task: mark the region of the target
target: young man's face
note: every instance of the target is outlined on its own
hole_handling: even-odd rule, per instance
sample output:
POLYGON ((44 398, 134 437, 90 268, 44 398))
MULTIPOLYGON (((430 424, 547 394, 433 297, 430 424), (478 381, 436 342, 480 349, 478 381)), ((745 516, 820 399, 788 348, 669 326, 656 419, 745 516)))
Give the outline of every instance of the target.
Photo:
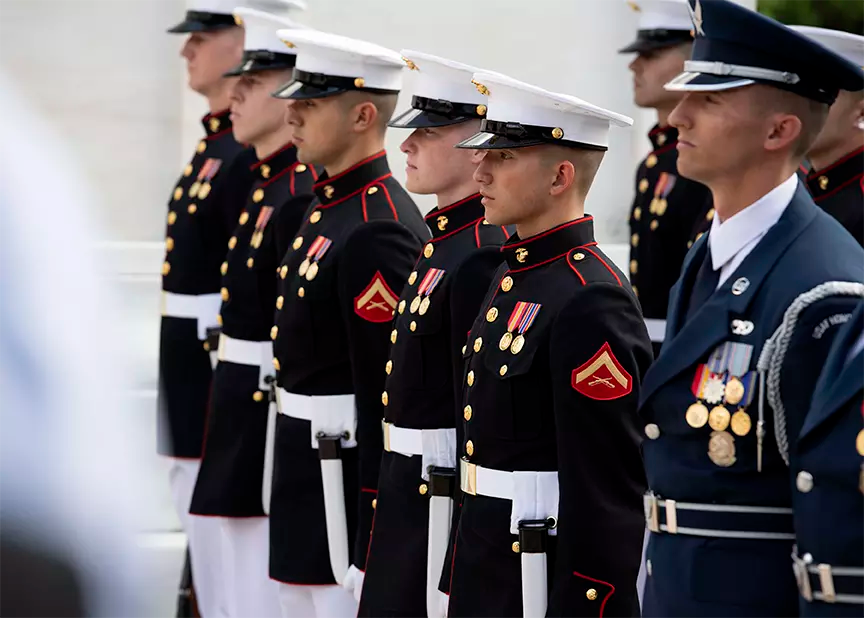
POLYGON ((485 210, 485 217, 492 225, 518 225, 532 218, 542 211, 549 195, 549 189, 557 173, 542 154, 543 145, 525 148, 509 149, 493 149, 480 151, 482 158, 474 174, 474 178, 479 184, 485 210))
POLYGON ((690 46, 685 44, 641 53, 630 63, 629 67, 633 75, 634 102, 638 106, 644 108, 650 108, 673 107, 681 98, 681 94, 665 90, 663 86, 683 71, 684 62, 689 56, 690 46))
POLYGON ((182 49, 181 54, 186 60, 189 87, 194 91, 205 96, 217 89, 224 79, 223 74, 238 65, 242 57, 243 41, 243 29, 236 27, 231 27, 209 32, 198 32, 190 34, 182 49))
POLYGON ((234 135, 238 142, 255 145, 258 141, 285 127, 285 116, 286 102, 272 97, 271 93, 287 80, 290 72, 278 70, 244 73, 232 87, 231 100, 231 117, 234 135))
POLYGON ((349 111, 340 99, 343 94, 317 99, 301 99, 290 101, 285 118, 293 126, 294 142, 297 149, 298 160, 304 163, 326 166, 336 160, 351 142, 353 127, 349 111))
POLYGON ((465 184, 471 181, 479 156, 477 151, 453 148, 456 144, 476 133, 479 126, 479 121, 469 121, 441 127, 416 128, 403 143, 400 148, 407 156, 406 171, 406 187, 408 191, 418 194, 441 194, 465 184))

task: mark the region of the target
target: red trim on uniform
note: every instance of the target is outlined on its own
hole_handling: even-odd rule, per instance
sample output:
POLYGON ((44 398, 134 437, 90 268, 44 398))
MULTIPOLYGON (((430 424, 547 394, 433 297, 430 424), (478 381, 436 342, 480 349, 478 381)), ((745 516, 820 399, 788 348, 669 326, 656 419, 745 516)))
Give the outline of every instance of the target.
POLYGON ((607 340, 591 358, 571 372, 571 385, 574 390, 591 399, 602 401, 614 400, 626 396, 632 392, 633 379, 614 354, 607 340))
POLYGON ((573 574, 578 577, 585 579, 592 582, 602 584, 609 587, 611 589, 608 593, 604 598, 601 604, 600 608, 599 617, 602 618, 606 603, 615 591, 615 586, 607 582, 586 576, 574 571, 573 574))
POLYGON ((670 143, 649 153, 649 157, 651 153, 655 155, 663 154, 677 147, 678 140, 675 141, 670 143))
POLYGON ((369 184, 355 191, 344 197, 325 204, 320 204, 315 208, 321 209, 325 209, 341 203, 353 197, 366 190, 366 188, 382 181, 387 178, 391 177, 393 173, 388 173, 376 179, 369 184))
POLYGON ((551 234, 559 230, 586 222, 593 221, 593 216, 588 215, 579 219, 559 225, 539 234, 512 244, 501 247, 501 251, 515 247, 517 247, 529 242, 532 242, 551 234))
POLYGON ((506 227, 504 226, 500 226, 501 229, 504 236, 504 240, 506 241, 510 236, 510 235, 506 227))
POLYGON ((864 187, 864 171, 862 173, 849 179, 836 187, 831 191, 818 197, 813 198, 814 202, 818 202, 824 199, 833 195, 852 184, 856 181, 860 181, 862 187, 864 187))
MULTIPOLYGON (((483 217, 480 218, 452 231, 451 232, 436 238, 432 238, 427 242, 431 243, 435 243, 452 236, 472 226, 476 225, 480 225, 484 219, 483 217)), ((478 231, 475 236, 479 247, 479 227, 478 231)))
POLYGON ((671 125, 666 125, 662 126, 659 126, 654 129, 651 130, 648 135, 651 136, 664 132, 670 128, 671 128, 671 125))
POLYGON ((448 212, 454 208, 467 202, 475 198, 480 195, 478 192, 454 203, 439 209, 431 211, 424 217, 424 221, 429 222, 433 218, 435 218, 441 214, 448 212))
MULTIPOLYGON (((371 552, 371 546, 373 538, 374 531, 377 514, 377 504, 376 507, 373 511, 373 519, 371 525, 369 537, 369 541, 367 545, 367 552, 364 564, 368 567, 368 562, 369 556, 371 552)), ((365 569, 360 572, 365 573, 365 569)), ((375 493, 377 494, 377 490, 375 493)))
POLYGON ((479 228, 481 224, 482 226, 482 219, 475 224, 475 244, 477 248, 481 248, 481 243, 479 235, 479 228))
POLYGON ((219 137, 232 131, 232 128, 228 128, 214 134, 205 136, 204 139, 205 141, 219 137))
POLYGON ((451 562, 451 569, 449 585, 449 590, 447 596, 449 597, 452 590, 452 584, 455 567, 455 561, 458 543, 459 527, 462 524, 458 524, 456 534, 454 538, 453 551, 451 562))
POLYGON ((289 142, 287 144, 270 155, 260 160, 253 164, 250 168, 253 171, 257 169, 277 156, 288 149, 293 147, 293 143, 289 142))
POLYGON ((336 175, 328 178, 324 183, 318 183, 312 188, 317 188, 321 184, 327 184, 331 183, 363 165, 380 157, 386 156, 386 151, 383 150, 364 159, 336 175))
MULTIPOLYGON (((292 171, 294 166, 284 169, 271 178, 266 180, 266 182, 262 183, 259 188, 263 188, 268 186, 279 178, 292 171)), ((293 187, 292 192, 293 194, 293 187)))
POLYGON ((361 493, 372 493, 377 495, 378 491, 377 489, 361 488, 361 493))
POLYGON ((295 170, 293 165, 291 169, 290 187, 290 191, 293 197, 294 194, 295 196, 295 170))
POLYGON ((393 202, 385 185, 376 181, 377 182, 364 188, 362 198, 361 197, 362 210, 364 222, 368 222, 368 215, 366 203, 369 188, 373 186, 380 187, 384 192, 395 221, 398 221, 398 216, 393 202))
POLYGON ((852 158, 864 152, 864 147, 861 147, 845 155, 830 165, 817 171, 811 171, 808 176, 808 180, 813 177, 821 175, 833 169, 852 158))
POLYGON ((590 253, 603 264, 606 268, 613 276, 619 285, 621 287, 621 280, 611 267, 595 252, 587 246, 581 247, 586 251, 590 253))
POLYGON ((570 250, 568 252, 546 260, 542 262, 524 268, 508 271, 514 273, 519 273, 539 267, 555 261, 560 259, 565 256, 568 255, 570 250))
POLYGON ((230 113, 230 106, 229 108, 225 108, 217 111, 213 111, 209 112, 202 117, 202 122, 205 122, 210 119, 216 117, 223 116, 230 113))
POLYGON ((567 263, 569 267, 570 267, 580 280, 584 287, 585 284, 586 286, 586 281, 576 268, 571 262, 570 260, 567 260, 567 263))
POLYGON ((799 171, 805 174, 805 177, 810 174, 809 173, 808 169, 807 169, 803 164, 799 165, 799 171))

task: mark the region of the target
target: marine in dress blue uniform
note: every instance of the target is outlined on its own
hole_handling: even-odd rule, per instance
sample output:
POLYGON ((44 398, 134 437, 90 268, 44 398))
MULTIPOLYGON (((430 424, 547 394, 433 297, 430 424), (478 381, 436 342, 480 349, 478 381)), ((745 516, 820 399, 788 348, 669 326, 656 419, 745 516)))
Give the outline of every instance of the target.
MULTIPOLYGON (((357 612, 351 592, 359 598, 371 530, 383 444, 381 422, 388 399, 382 397, 394 314, 399 294, 429 233, 416 205, 392 175, 383 149, 335 174, 324 173, 313 187, 316 197, 279 268, 279 289, 272 335, 277 363, 277 420, 271 508, 270 576, 282 583, 283 615, 296 611, 329 615, 320 598, 328 591, 347 594, 350 604, 342 598, 339 612, 357 612), (306 595, 312 604, 305 610, 297 610, 297 595, 306 595), (349 591, 333 589, 337 583, 349 591)), ((401 86, 402 59, 399 54, 369 43, 313 31, 280 31, 280 36, 298 49, 294 78, 276 96, 294 99, 288 118, 303 135, 297 150, 302 161, 306 140, 312 141, 301 106, 340 105, 339 97, 395 97, 401 86)), ((383 146, 383 130, 376 143, 383 146)))
MULTIPOLYGON (((481 198, 475 185, 457 201, 433 208, 424 218, 433 236, 417 258, 399 301, 391 335, 394 339, 386 365, 384 443, 374 525, 359 613, 363 616, 412 616, 434 615, 440 606, 439 579, 449 542, 456 462, 454 370, 461 375, 461 347, 496 267, 503 259, 497 248, 508 238, 508 230, 485 222, 481 198), (473 294, 453 296, 453 281, 467 276, 473 280, 473 294)), ((392 120, 390 127, 414 129, 418 133, 437 128, 436 140, 462 141, 443 128, 474 121, 469 128, 473 134, 486 112, 486 99, 471 83, 474 67, 419 52, 404 50, 400 52, 411 71, 412 108, 392 120)), ((425 174, 436 173, 422 151, 436 146, 413 135, 401 146, 409 157, 417 156, 425 174)), ((462 153, 465 165, 463 175, 470 181, 476 165, 462 153)), ((454 188, 442 185, 442 191, 454 188)))
POLYGON ((692 29, 686 0, 642 0, 628 3, 638 15, 638 38, 618 52, 638 54, 629 67, 634 73, 634 97, 638 106, 656 108, 659 122, 647 133, 652 150, 641 162, 636 173, 634 197, 630 213, 630 282, 639 300, 653 344, 655 356, 659 354, 664 335, 669 292, 677 279, 695 227, 713 217, 710 191, 702 184, 681 176, 677 169, 677 129, 667 123, 666 118, 680 95, 663 90, 660 70, 675 71, 680 69, 693 41, 692 29))
POLYGON ((862 426, 864 411, 864 301, 861 301, 848 322, 837 335, 819 379, 791 461, 794 520, 797 543, 794 565, 799 587, 801 616, 860 616, 864 610, 864 491, 864 430, 862 426))
MULTIPOLYGON (((651 346, 637 302, 625 277, 597 246, 590 215, 566 221, 522 238, 518 232, 501 247, 505 260, 496 273, 462 349, 464 365, 460 380, 458 452, 463 500, 452 556, 449 616, 502 616, 545 615, 553 615, 639 615, 636 587, 644 527, 639 494, 645 488, 636 412, 640 380, 652 359, 651 346)), ((554 93, 499 75, 478 73, 474 81, 489 97, 487 116, 479 133, 458 146, 487 151, 475 175, 488 204, 507 202, 495 178, 520 157, 570 157, 586 167, 584 181, 556 202, 546 193, 535 197, 548 208, 571 207, 571 200, 582 200, 608 143, 609 126, 629 126, 633 121, 570 96, 554 93)), ((487 220, 505 223, 506 206, 497 220, 487 204, 487 220)), ((565 164, 550 165, 550 175, 555 178, 565 164)))
MULTIPOLYGON (((805 419, 789 409, 782 423, 775 423, 777 408, 766 398, 757 367, 768 339, 780 326, 787 308, 803 294, 828 281, 857 282, 864 280, 864 253, 840 225, 815 205, 795 174, 797 165, 790 143, 784 157, 772 154, 771 165, 789 178, 723 222, 715 216, 710 231, 693 245, 671 296, 666 340, 661 354, 647 374, 640 397, 640 409, 645 425, 644 455, 650 490, 645 502, 650 534, 643 616, 777 616, 797 613, 797 590, 788 565, 794 537, 788 467, 783 452, 794 448, 794 438, 805 419), (784 450, 782 435, 794 437, 784 450)), ((691 92, 669 118, 676 125, 696 132, 704 93, 758 85, 777 88, 812 101, 808 106, 830 105, 840 88, 864 88, 864 75, 859 68, 774 21, 725 0, 694 0, 691 4, 696 39, 692 59, 685 64, 685 72, 666 86, 691 92)), ((827 328, 820 337, 806 337, 786 358, 780 369, 794 376, 798 396, 808 398, 837 328, 827 328)), ((806 331, 848 308, 851 298, 829 295, 809 303, 797 318, 806 331)), ((687 174, 687 161, 682 151, 678 168, 687 174)), ((706 162, 711 157, 707 145, 701 144, 706 162)))

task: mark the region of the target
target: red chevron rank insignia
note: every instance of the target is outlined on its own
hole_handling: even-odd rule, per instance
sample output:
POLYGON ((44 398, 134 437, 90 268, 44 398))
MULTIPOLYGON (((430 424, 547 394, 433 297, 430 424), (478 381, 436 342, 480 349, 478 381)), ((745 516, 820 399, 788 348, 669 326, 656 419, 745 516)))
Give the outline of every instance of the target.
POLYGON ((612 400, 620 398, 632 392, 632 377, 623 367, 614 355, 608 343, 606 341, 601 348, 584 364, 572 371, 571 378, 572 387, 578 392, 592 399, 599 400, 612 400))
POLYGON ((397 296, 387 284, 380 272, 376 272, 369 284, 362 293, 354 298, 354 311, 361 318, 370 322, 377 323, 391 322, 392 314, 397 305, 397 296))

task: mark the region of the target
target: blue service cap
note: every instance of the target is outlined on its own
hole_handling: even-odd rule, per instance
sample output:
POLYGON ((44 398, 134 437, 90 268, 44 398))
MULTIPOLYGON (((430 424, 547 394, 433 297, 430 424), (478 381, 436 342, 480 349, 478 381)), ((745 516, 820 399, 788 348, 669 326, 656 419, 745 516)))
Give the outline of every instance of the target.
POLYGON ((691 60, 685 62, 684 72, 665 85, 667 90, 680 91, 718 91, 742 87, 757 83, 773 86, 822 103, 832 104, 840 90, 856 91, 864 90, 864 69, 779 22, 727 0, 688 0, 695 37, 691 60))

